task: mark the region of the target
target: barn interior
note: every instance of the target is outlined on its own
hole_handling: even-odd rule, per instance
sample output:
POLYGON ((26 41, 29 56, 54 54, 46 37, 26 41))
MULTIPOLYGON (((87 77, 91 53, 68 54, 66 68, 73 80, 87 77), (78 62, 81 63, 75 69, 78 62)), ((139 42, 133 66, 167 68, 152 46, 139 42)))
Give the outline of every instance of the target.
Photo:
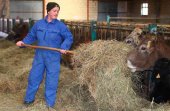
POLYGON ((61 67, 61 75, 59 89, 57 102, 53 110, 66 111, 89 111, 140 110, 144 111, 153 110, 159 111, 164 110, 169 110, 170 90, 170 83, 166 81, 170 80, 170 63, 169 58, 162 58, 155 62, 154 66, 143 71, 135 72, 131 72, 126 65, 126 58, 128 53, 133 49, 137 49, 138 45, 132 46, 126 43, 127 38, 139 39, 140 35, 144 37, 150 35, 155 38, 161 38, 168 46, 170 43, 170 21, 169 0, 61 0, 63 1, 55 0, 0 0, 0 78, 1 76, 0 88, 1 98, 5 98, 0 103, 0 110, 19 110, 23 111, 34 110, 38 111, 47 110, 44 102, 42 92, 44 91, 43 82, 37 94, 37 101, 33 106, 26 108, 22 105, 22 101, 27 83, 27 77, 30 70, 34 52, 32 48, 20 49, 14 45, 16 42, 22 40, 28 33, 36 21, 45 17, 47 13, 46 8, 46 4, 49 2, 56 2, 60 4, 61 9, 58 18, 61 21, 67 26, 73 35, 74 41, 70 50, 76 53, 73 55, 66 55, 62 56, 61 67), (140 33, 134 29, 137 28, 141 29, 140 33))

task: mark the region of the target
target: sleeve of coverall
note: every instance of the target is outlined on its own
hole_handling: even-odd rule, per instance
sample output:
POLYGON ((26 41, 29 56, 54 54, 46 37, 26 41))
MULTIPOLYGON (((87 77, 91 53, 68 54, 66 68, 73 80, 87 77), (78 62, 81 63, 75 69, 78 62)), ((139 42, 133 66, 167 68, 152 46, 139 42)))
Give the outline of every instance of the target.
POLYGON ((34 24, 30 31, 27 35, 22 41, 26 44, 31 44, 37 40, 36 33, 36 26, 38 25, 34 24))
POLYGON ((64 39, 63 43, 61 45, 61 49, 68 50, 69 50, 73 42, 73 37, 71 33, 67 27, 62 31, 62 33, 61 34, 64 39))

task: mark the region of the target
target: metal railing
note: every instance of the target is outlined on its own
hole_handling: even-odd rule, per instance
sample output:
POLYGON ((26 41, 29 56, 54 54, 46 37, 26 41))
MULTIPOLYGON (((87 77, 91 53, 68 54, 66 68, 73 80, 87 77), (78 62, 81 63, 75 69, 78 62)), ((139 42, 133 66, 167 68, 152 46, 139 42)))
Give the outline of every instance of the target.
POLYGON ((34 21, 30 19, 18 19, 4 18, 0 18, 0 31, 7 33, 11 32, 13 27, 17 24, 23 23, 24 22, 28 23, 30 28, 31 28, 34 23, 34 21))
MULTIPOLYGON (((64 24, 65 23, 72 33, 74 38, 74 46, 76 46, 82 43, 84 43, 92 41, 101 39, 102 40, 113 40, 124 41, 124 39, 135 29, 133 28, 139 27, 143 29, 143 31, 148 32, 148 28, 150 24, 133 23, 127 22, 109 22, 109 26, 108 23, 108 22, 87 21, 67 21, 63 20, 64 24)), ((29 24, 29 28, 31 28, 34 23, 34 21, 29 19, 24 20, 22 19, 8 19, 0 18, 0 31, 8 33, 12 30, 15 25, 15 24, 20 23, 26 22, 29 24)), ((156 24, 157 30, 158 33, 164 35, 169 36, 170 38, 170 26, 168 25, 162 25, 156 24)))

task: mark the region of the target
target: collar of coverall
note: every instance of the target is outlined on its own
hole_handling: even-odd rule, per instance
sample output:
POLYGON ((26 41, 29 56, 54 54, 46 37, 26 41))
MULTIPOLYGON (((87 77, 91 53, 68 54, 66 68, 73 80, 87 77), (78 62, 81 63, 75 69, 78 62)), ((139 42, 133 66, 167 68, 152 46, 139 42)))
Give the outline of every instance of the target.
MULTIPOLYGON (((49 15, 45 16, 45 20, 48 24, 48 19, 47 21, 48 16, 49 15)), ((54 23, 56 22, 54 21, 58 19, 53 19, 50 23, 54 23)))

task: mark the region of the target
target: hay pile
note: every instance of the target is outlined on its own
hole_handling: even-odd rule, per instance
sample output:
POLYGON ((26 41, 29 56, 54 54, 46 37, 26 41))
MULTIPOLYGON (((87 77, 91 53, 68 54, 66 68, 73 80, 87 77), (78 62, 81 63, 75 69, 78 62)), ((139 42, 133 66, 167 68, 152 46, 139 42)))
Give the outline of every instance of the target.
POLYGON ((92 43, 86 44, 82 44, 79 48, 75 50, 77 52, 76 53, 73 57, 74 65, 76 73, 79 78, 80 82, 80 84, 84 84, 88 86, 89 90, 94 98, 99 109, 102 110, 108 110, 106 111, 113 110, 136 110, 139 108, 143 107, 141 103, 142 99, 137 97, 135 93, 131 87, 130 72, 127 67, 126 64, 126 57, 127 53, 131 50, 131 47, 121 42, 115 41, 104 41, 100 40, 92 43))
MULTIPOLYGON (((23 97, 24 97, 27 84, 27 79, 29 72, 30 71, 33 57, 34 50, 29 48, 19 48, 12 42, 4 40, 0 41, 0 93, 0 98, 5 98, 0 103, 0 110, 5 110, 22 111, 32 111, 32 110, 36 111, 40 111, 44 110, 44 111, 48 110, 45 105, 44 96, 44 80, 42 84, 41 84, 36 96, 35 104, 27 108, 24 107, 22 103, 23 101, 23 97)), ((90 107, 85 106, 85 99, 87 96, 81 97, 86 93, 77 83, 77 79, 74 75, 74 71, 69 68, 62 66, 61 67, 60 78, 59 82, 59 86, 57 95, 58 95, 54 111, 56 109, 60 111, 67 111, 65 110, 72 111, 79 111, 80 108, 82 110, 90 107), (83 94, 80 94, 76 91, 81 90, 82 90, 83 94)), ((86 103, 90 103, 88 102, 86 98, 86 103)))
MULTIPOLYGON (((81 46, 74 50, 76 52, 73 57, 75 69, 71 70, 61 65, 61 71, 60 75, 59 86, 57 94, 57 101, 55 107, 51 110, 64 111, 118 111, 122 110, 131 111, 137 110, 147 111, 152 109, 156 107, 150 108, 142 107, 145 105, 150 107, 150 102, 144 101, 135 94, 131 87, 131 83, 129 70, 126 67, 125 60, 127 52, 132 48, 120 42, 112 41, 98 41, 87 44, 82 44, 81 46)), ((34 50, 29 48, 21 49, 16 47, 14 43, 7 41, 0 41, 0 100, 0 109, 5 111, 9 110, 18 111, 44 111, 48 110, 45 105, 44 96, 44 81, 41 85, 37 93, 36 97, 35 104, 27 108, 24 107, 22 103, 26 88, 28 74, 30 70, 33 57, 34 50)), ((168 110, 168 105, 161 105, 155 109, 155 111, 168 110)))
POLYGON ((3 40, 5 41, 1 41, 0 46, 1 53, 0 56, 0 79, 1 77, 0 85, 0 92, 9 93, 15 93, 24 88, 26 88, 25 87, 27 83, 27 75, 30 69, 31 65, 30 63, 31 63, 33 55, 33 51, 32 51, 29 49, 24 49, 24 50, 15 46, 15 43, 9 41, 3 40), (22 81, 22 85, 21 83, 22 81))

